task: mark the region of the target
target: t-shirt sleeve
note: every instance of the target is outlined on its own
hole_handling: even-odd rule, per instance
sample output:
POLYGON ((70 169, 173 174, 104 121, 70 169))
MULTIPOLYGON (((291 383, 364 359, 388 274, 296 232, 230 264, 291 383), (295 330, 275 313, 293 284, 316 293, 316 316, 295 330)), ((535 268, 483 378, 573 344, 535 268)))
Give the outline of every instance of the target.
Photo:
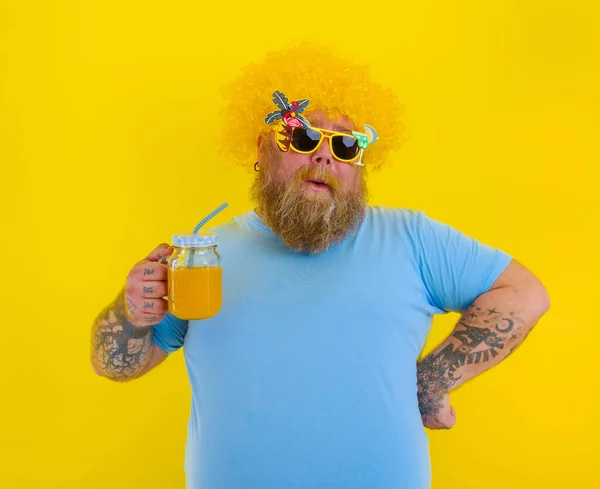
POLYGON ((442 313, 451 311, 463 313, 474 301, 478 296, 488 291, 513 258, 506 253, 482 243, 450 226, 430 218, 421 210, 415 214, 415 231, 417 239, 417 252, 420 271, 428 294, 430 303, 442 313))
POLYGON ((188 328, 188 321, 180 319, 167 312, 162 320, 153 327, 153 340, 157 346, 169 354, 177 350, 183 345, 185 336, 188 328))

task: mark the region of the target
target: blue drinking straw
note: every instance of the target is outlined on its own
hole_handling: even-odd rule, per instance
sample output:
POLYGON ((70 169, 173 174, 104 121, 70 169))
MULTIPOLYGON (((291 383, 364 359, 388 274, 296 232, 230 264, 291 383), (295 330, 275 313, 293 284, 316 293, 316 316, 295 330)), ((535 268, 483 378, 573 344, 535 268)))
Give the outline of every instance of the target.
MULTIPOLYGON (((200 228, 202 228, 208 221, 214 217, 228 206, 227 201, 211 212, 198 223, 193 230, 193 234, 197 234, 200 228)), ((194 263, 194 247, 191 248, 189 257, 188 262, 188 268, 192 268, 194 263)))
POLYGON ((208 221, 214 217, 228 206, 228 205, 227 201, 218 207, 201 220, 195 227, 193 231, 193 234, 197 234, 200 228, 204 226, 208 221))

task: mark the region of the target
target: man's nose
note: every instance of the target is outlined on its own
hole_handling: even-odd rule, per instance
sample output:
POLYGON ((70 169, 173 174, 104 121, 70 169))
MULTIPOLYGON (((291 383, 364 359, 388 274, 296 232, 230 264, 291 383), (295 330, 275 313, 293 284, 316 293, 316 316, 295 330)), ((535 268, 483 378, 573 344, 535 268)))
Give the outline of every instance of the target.
POLYGON ((324 138, 324 139, 319 147, 311 156, 311 162, 314 164, 319 164, 330 165, 333 161, 333 157, 330 150, 328 138, 324 138))

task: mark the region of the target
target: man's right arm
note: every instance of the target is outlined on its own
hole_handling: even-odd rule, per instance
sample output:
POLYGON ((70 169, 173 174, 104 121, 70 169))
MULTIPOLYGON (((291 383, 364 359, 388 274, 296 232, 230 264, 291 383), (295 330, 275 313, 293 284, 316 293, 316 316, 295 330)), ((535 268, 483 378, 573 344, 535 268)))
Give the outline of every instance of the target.
POLYGON ((123 290, 113 303, 104 309, 95 320, 92 335, 92 365, 97 374, 116 381, 127 381, 141 376, 163 361, 167 356, 166 352, 157 346, 152 339, 152 325, 146 326, 137 326, 130 321, 125 310, 126 306, 131 316, 135 313, 134 305, 130 302, 125 306, 126 296, 123 290))

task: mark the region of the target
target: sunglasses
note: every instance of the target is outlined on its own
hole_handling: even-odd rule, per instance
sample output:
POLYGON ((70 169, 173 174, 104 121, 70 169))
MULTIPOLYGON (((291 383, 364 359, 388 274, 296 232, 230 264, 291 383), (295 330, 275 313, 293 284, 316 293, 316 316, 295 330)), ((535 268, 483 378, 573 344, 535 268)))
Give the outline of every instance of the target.
POLYGON ((318 149, 325 139, 328 139, 331 152, 336 159, 340 161, 349 163, 355 161, 360 155, 361 148, 358 137, 345 133, 312 127, 307 128, 303 127, 294 127, 291 132, 290 145, 295 152, 302 154, 310 154, 314 152, 318 149))

